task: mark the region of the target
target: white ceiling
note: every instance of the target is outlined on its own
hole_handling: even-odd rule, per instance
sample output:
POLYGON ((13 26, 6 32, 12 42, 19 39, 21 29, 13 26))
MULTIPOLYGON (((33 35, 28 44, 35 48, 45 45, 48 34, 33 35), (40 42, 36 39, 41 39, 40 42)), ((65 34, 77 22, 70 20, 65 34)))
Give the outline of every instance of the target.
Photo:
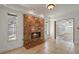
POLYGON ((46 8, 46 4, 8 4, 10 5, 7 4, 5 5, 3 6, 5 6, 15 10, 20 11, 26 14, 27 13, 31 11, 34 13, 32 14, 44 16, 43 15, 45 16, 50 14, 53 15, 59 15, 61 13, 65 13, 73 11, 79 10, 79 4, 56 4, 56 7, 51 11, 46 8))

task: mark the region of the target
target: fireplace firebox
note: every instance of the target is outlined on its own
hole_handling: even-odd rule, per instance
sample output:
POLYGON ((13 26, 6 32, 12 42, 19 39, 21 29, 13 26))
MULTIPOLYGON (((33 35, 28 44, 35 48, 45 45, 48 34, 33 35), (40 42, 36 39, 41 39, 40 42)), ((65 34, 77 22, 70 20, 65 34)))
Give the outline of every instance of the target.
POLYGON ((41 36, 41 32, 33 32, 31 35, 31 39, 40 38, 41 36))

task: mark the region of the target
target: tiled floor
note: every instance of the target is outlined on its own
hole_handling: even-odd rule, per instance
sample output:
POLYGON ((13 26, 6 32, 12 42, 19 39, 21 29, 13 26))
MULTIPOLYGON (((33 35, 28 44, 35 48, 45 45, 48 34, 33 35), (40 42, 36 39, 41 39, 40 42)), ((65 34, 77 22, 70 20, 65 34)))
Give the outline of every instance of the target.
POLYGON ((25 49, 24 47, 18 48, 14 50, 6 52, 6 54, 56 54, 61 53, 59 54, 66 53, 79 53, 79 45, 75 45, 71 42, 66 41, 62 40, 58 40, 48 39, 46 42, 35 47, 30 49, 25 49))

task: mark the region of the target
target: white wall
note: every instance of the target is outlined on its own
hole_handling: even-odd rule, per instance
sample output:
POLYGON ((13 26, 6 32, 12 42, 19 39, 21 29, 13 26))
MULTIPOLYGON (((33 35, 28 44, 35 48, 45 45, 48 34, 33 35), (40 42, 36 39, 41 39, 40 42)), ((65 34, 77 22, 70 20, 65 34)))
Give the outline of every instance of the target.
MULTIPOLYGON (((67 19, 74 18, 74 42, 75 44, 79 44, 79 29, 76 28, 79 27, 79 11, 77 10, 74 11, 70 12, 66 12, 65 10, 65 13, 60 13, 59 11, 58 15, 56 14, 55 16, 55 13, 53 17, 53 15, 51 15, 52 17, 51 21, 53 19, 58 20, 63 19, 67 19)), ((51 29, 50 33, 52 30, 54 30, 54 26, 52 29, 52 26, 50 27, 51 29)), ((52 25, 53 25, 55 24, 52 22, 54 21, 50 22, 53 23, 52 25)), ((52 31, 52 33, 53 33, 53 32, 52 31)), ((52 37, 52 34, 51 35, 52 37)), ((53 37, 54 37, 54 36, 53 35, 53 37)))
POLYGON ((11 9, 9 9, 5 7, 0 7, 0 53, 6 51, 16 48, 23 46, 23 14, 19 12, 15 11, 11 9), (8 17, 7 13, 12 13, 17 14, 18 18, 18 23, 17 26, 18 24, 17 31, 17 40, 13 41, 8 41, 8 17))

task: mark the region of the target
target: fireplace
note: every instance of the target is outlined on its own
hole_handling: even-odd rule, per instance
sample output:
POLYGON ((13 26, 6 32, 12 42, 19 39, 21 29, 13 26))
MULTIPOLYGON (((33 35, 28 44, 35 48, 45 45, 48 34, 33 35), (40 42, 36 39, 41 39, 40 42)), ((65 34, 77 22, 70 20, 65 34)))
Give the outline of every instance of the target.
POLYGON ((41 32, 33 32, 31 35, 31 39, 34 39, 42 37, 41 36, 41 32))
POLYGON ((38 45, 44 42, 44 19, 42 18, 30 15, 24 15, 24 22, 23 20, 24 24, 24 47, 28 49, 38 45))

